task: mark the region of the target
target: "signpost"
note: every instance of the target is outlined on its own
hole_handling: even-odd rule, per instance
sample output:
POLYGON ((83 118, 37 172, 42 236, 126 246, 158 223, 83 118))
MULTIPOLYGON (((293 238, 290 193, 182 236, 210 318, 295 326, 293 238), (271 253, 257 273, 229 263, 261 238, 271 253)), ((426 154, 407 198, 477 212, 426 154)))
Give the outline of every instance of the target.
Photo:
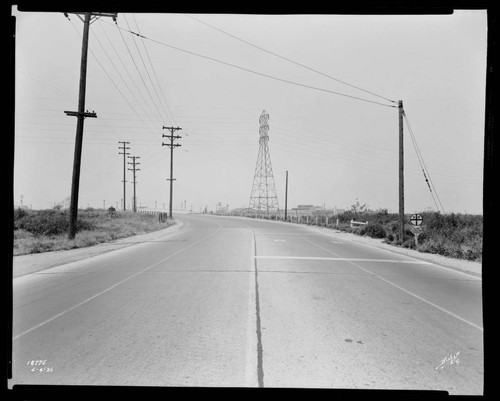
POLYGON ((418 247, 418 237, 422 232, 422 227, 420 227, 423 221, 423 217, 417 214, 413 214, 410 218, 410 223, 411 221, 412 226, 411 230, 415 237, 415 243, 417 249, 418 247))

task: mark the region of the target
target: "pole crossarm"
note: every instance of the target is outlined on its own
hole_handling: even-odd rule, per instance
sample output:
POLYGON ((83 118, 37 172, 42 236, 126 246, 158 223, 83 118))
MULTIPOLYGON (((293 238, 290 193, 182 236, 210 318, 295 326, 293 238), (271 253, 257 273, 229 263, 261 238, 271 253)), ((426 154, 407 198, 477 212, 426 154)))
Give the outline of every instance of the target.
POLYGON ((80 117, 80 116, 84 118, 88 117, 93 118, 97 118, 97 116, 95 112, 94 111, 90 112, 88 111, 84 112, 72 111, 64 111, 64 112, 67 116, 71 116, 80 117))
POLYGON ((90 14, 91 16, 90 21, 89 19, 89 24, 91 24, 96 20, 101 17, 111 17, 116 24, 116 22, 118 13, 95 12, 63 12, 64 16, 69 19, 69 15, 67 14, 73 14, 77 16, 83 23, 84 21, 85 20, 81 17, 86 15, 84 14, 90 14))

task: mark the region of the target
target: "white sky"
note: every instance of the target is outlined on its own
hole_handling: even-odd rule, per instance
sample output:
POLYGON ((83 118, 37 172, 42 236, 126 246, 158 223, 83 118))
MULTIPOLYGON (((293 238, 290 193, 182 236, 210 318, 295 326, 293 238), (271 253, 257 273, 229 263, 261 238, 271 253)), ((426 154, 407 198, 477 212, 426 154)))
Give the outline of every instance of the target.
MULTIPOLYGON (((162 145, 162 126, 182 126, 180 147, 174 150, 174 209, 184 201, 196 211, 202 208, 214 209, 217 201, 232 208, 248 206, 259 143, 259 117, 264 108, 270 115, 269 145, 280 206, 284 207, 285 171, 289 170, 289 208, 303 203, 347 208, 358 199, 373 209, 386 208, 396 213, 398 206, 398 110, 278 81, 169 48, 166 44, 279 78, 392 105, 389 102, 340 83, 238 41, 183 14, 118 14, 118 26, 143 34, 148 41, 119 30, 109 17, 92 22, 90 29, 86 108, 97 113, 98 119, 85 119, 79 207, 119 205, 122 197, 123 159, 119 154, 118 141, 130 141, 131 155, 140 156, 140 170, 137 174, 138 204, 151 207, 168 207, 170 150, 162 145)), ((198 15, 194 17, 235 36, 341 80, 396 101, 401 100, 437 194, 446 212, 482 213, 482 186, 487 23, 486 12, 475 10, 440 16, 198 15)), ((16 117, 14 202, 38 208, 51 207, 70 195, 76 119, 65 115, 63 110, 77 110, 83 24, 75 14, 68 20, 62 13, 22 13, 12 10, 17 17, 16 50, 16 117)), ((424 179, 409 133, 405 124, 405 212, 412 213, 436 207, 424 179)), ((131 172, 127 171, 127 204, 132 194, 131 172)))

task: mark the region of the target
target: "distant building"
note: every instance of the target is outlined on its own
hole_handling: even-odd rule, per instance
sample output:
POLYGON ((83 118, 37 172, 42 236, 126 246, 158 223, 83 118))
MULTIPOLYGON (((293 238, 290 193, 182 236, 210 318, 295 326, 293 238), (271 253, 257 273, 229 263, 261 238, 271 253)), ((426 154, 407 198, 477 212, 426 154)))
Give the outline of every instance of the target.
POLYGON ((325 208, 322 206, 317 206, 310 204, 305 205, 299 205, 295 208, 290 209, 297 215, 302 216, 325 215, 338 215, 344 213, 345 209, 333 208, 325 208))

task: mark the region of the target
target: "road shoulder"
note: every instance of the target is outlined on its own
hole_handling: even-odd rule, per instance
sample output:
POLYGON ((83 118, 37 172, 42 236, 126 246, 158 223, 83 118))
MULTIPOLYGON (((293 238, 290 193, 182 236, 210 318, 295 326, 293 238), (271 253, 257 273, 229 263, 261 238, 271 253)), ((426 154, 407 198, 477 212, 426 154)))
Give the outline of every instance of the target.
POLYGON ((158 240, 165 236, 179 230, 183 227, 183 222, 175 221, 173 225, 161 230, 125 238, 88 247, 67 250, 15 256, 13 258, 13 278, 15 278, 34 273, 54 267, 94 257, 131 246, 150 241, 158 240))
POLYGON ((482 277, 482 263, 446 257, 441 255, 419 252, 413 249, 403 248, 383 243, 383 239, 377 239, 344 232, 323 227, 309 226, 312 230, 328 235, 334 236, 337 238, 349 241, 359 242, 368 245, 387 250, 391 252, 422 260, 447 268, 469 274, 476 277, 482 277))

